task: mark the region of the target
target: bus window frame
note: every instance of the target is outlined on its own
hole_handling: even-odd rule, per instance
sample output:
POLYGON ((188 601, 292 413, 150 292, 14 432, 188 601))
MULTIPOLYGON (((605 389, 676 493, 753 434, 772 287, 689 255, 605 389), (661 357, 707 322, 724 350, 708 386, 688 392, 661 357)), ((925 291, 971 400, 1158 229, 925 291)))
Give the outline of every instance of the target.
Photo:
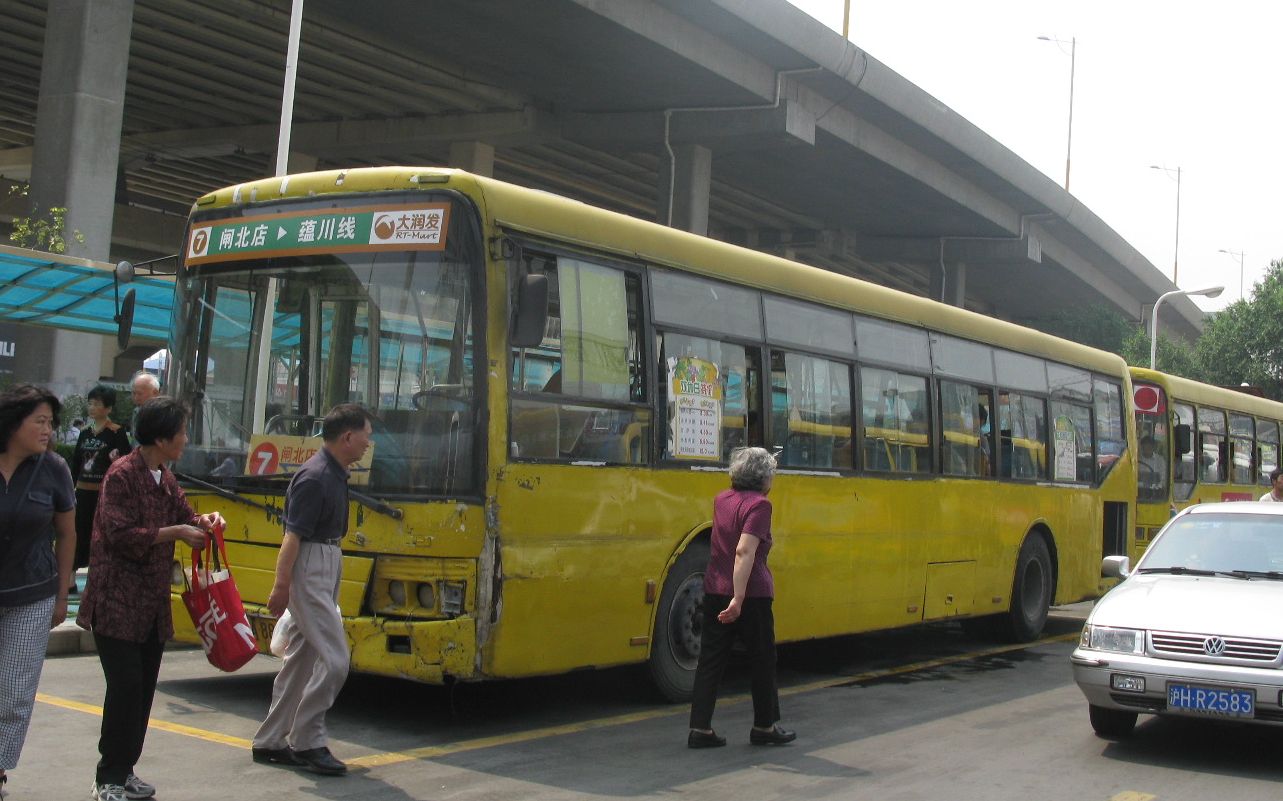
MULTIPOLYGON (((589 464, 597 461, 561 457, 512 456, 514 401, 529 401, 557 407, 564 406, 586 407, 607 411, 644 411, 651 415, 647 457, 638 462, 618 462, 608 461, 603 464, 652 467, 657 463, 655 428, 659 428, 655 410, 658 400, 655 354, 648 355, 653 341, 649 339, 651 331, 649 272, 644 264, 633 262, 602 252, 582 249, 509 231, 509 236, 518 244, 514 252, 523 256, 533 253, 557 265, 561 258, 580 260, 636 277, 638 281, 638 343, 643 370, 642 400, 619 401, 558 392, 533 391, 514 387, 513 380, 516 352, 530 349, 514 347, 506 337, 502 344, 508 359, 503 379, 507 398, 507 414, 505 460, 509 463, 538 464, 589 464)), ((509 307, 507 311, 510 324, 513 316, 513 287, 521 272, 521 264, 515 258, 506 260, 509 307)))

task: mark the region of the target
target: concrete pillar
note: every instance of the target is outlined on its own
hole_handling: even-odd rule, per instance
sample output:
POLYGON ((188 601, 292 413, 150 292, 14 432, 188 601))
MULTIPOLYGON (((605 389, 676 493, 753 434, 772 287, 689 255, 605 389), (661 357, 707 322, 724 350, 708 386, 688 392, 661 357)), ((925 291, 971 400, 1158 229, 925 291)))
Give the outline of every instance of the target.
POLYGON ((675 171, 670 171, 670 162, 666 152, 661 155, 659 198, 659 223, 669 223, 669 198, 672 198, 671 227, 703 235, 708 235, 709 205, 711 185, 712 152, 710 148, 694 144, 673 145, 675 157, 675 171))
POLYGON ((449 167, 465 170, 474 174, 486 177, 494 177, 494 147, 487 143, 476 141, 457 141, 451 143, 449 155, 449 167))
POLYGON ((943 267, 938 263, 934 265, 931 271, 930 284, 931 299, 963 308, 965 297, 966 263, 956 262, 951 264, 946 263, 943 267))
POLYGON ((123 110, 134 0, 49 0, 43 53, 32 165, 30 198, 37 215, 53 207, 66 207, 65 228, 68 254, 109 262, 123 110), (75 232, 79 232, 84 242, 76 241, 75 232))

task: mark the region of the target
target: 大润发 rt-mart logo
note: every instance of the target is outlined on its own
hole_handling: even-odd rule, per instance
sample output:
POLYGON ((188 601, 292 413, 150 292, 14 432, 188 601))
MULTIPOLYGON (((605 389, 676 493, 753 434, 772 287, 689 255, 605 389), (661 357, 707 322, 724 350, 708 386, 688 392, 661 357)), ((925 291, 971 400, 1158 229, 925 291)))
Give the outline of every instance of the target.
POLYGON ((370 244, 405 244, 434 245, 441 244, 444 232, 445 210, 441 208, 428 208, 376 213, 372 220, 370 235, 370 244))

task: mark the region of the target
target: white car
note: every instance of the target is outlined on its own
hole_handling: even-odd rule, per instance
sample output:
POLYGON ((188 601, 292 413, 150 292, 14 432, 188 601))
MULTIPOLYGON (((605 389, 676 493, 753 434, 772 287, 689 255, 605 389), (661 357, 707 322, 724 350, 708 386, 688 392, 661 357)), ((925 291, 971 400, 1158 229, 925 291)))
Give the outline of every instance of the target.
POLYGON ((1170 520, 1132 571, 1125 556, 1105 557, 1102 573, 1124 578, 1094 606, 1071 658, 1075 680, 1088 700, 1091 724, 1099 736, 1122 737, 1131 733, 1139 713, 1283 725, 1283 551, 1283 504, 1251 502, 1195 504, 1170 520))

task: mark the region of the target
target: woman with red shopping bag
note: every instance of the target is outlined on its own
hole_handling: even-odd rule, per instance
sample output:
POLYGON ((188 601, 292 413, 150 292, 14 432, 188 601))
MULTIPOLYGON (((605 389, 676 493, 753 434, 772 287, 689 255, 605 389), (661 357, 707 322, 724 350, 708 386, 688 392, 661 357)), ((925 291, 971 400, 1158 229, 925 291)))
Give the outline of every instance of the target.
POLYGON ((173 633, 170 605, 170 579, 176 541, 203 549, 208 531, 225 523, 218 512, 197 516, 166 464, 179 459, 187 442, 187 408, 169 397, 159 397, 146 402, 138 412, 136 432, 139 448, 113 463, 103 480, 93 528, 89 576, 76 621, 92 631, 106 682, 99 750, 101 755, 91 796, 98 801, 122 801, 154 796, 156 789, 133 773, 141 754, 164 646, 173 633))

